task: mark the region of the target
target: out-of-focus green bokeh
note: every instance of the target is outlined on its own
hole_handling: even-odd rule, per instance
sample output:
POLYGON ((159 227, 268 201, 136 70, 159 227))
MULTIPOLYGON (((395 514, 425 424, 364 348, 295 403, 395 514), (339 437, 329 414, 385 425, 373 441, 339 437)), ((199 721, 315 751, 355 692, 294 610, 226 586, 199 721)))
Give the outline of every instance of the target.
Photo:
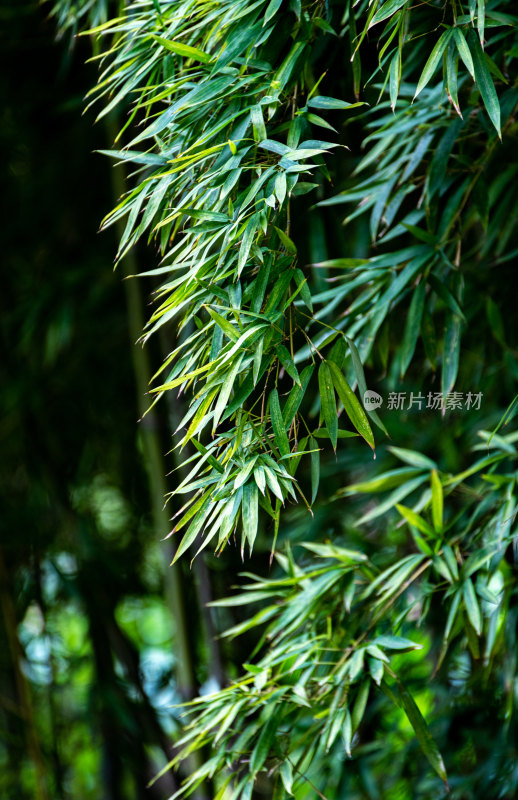
POLYGON ((135 383, 122 275, 111 268, 116 239, 109 234, 96 235, 100 220, 113 204, 109 164, 93 150, 106 146, 106 127, 93 125, 94 114, 82 118, 83 98, 95 78, 95 66, 83 64, 89 55, 88 43, 55 42, 55 23, 47 18, 47 9, 33 2, 1 4, 0 136, 2 155, 2 330, 0 445, 1 540, 0 549, 0 797, 10 800, 162 797, 175 787, 169 775, 148 791, 145 785, 171 753, 171 733, 175 726, 175 641, 172 618, 164 598, 165 551, 152 527, 146 477, 142 462, 135 383))

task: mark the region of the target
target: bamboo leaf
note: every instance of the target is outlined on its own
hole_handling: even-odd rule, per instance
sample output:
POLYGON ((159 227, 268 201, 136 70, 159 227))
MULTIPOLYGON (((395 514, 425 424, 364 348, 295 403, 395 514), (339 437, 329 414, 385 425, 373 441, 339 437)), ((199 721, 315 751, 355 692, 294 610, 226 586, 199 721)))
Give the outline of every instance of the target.
POLYGON ((329 97, 319 95, 311 98, 307 103, 308 107, 313 108, 329 110, 341 110, 359 107, 366 104, 362 102, 348 103, 340 99, 329 97))
MULTIPOLYGON (((361 358, 357 348, 354 342, 350 337, 345 337, 351 352, 353 365, 361 396, 365 398, 366 392, 368 391, 361 358)), ((378 427, 389 439, 390 437, 386 428, 376 411, 372 409, 366 408, 366 413, 378 427)), ((332 350, 329 357, 334 363, 338 363, 332 350)))
POLYGON ((256 484, 252 482, 247 482, 243 489, 242 515, 243 521, 244 534, 249 544, 250 554, 252 552, 258 528, 258 488, 256 484))
POLYGON ((277 346, 277 356, 280 362, 286 371, 298 386, 301 387, 301 382, 299 374, 292 357, 288 350, 282 345, 277 346))
POLYGON ((365 440, 374 451, 375 446, 374 439, 366 414, 338 366, 331 361, 328 361, 333 383, 347 415, 358 432, 365 440))
POLYGON ((430 733, 426 722, 415 701, 403 684, 398 679, 398 685, 400 697, 406 714, 409 721, 413 728, 422 750, 432 767, 442 780, 447 784, 447 776, 446 771, 442 757, 435 742, 430 733))
POLYGON ((393 112, 395 111, 401 78, 401 55, 399 49, 394 53, 394 55, 391 60, 389 70, 390 70, 389 87, 391 107, 393 112))
POLYGON ((239 338, 240 334, 238 330, 229 322, 218 313, 209 307, 206 308, 209 314, 216 323, 221 330, 226 334, 228 338, 235 342, 237 342, 239 338))
POLYGON ((273 713, 262 727, 259 737, 250 757, 250 771, 255 775, 263 765, 271 749, 274 742, 277 729, 277 722, 276 715, 273 713))
POLYGON ((415 349, 420 330, 426 296, 426 284, 422 278, 413 294, 409 310, 400 352, 400 377, 403 378, 411 362, 415 349))
POLYGON ((270 2, 266 9, 264 16, 263 28, 275 15, 279 9, 282 4, 282 0, 270 0, 270 2))
POLYGON ((282 455, 288 455, 290 451, 290 447, 286 433, 282 414, 280 406, 278 393, 277 389, 273 389, 270 394, 269 402, 270 408, 270 413, 276 444, 282 455))
POLYGON ((442 33, 431 53, 420 76, 414 96, 414 100, 430 81, 437 68, 450 41, 453 29, 450 28, 442 33))
POLYGON ((457 376, 459 363, 461 331, 462 321, 458 315, 450 313, 447 321, 445 334, 441 380, 441 389, 444 397, 453 389, 457 376))
POLYGON ((286 249, 288 253, 295 255, 297 254, 297 250, 296 246, 286 233, 279 228, 274 226, 277 233, 283 245, 286 249))
POLYGON ((187 58, 192 58, 203 63, 209 63, 211 59, 210 55, 197 48, 184 44, 180 42, 176 42, 154 34, 150 34, 150 38, 158 42, 166 49, 174 53, 187 58))
POLYGON ((501 132, 500 121, 501 117, 499 100, 494 85, 481 44, 474 31, 468 31, 469 46, 472 57, 476 83, 480 91, 483 102, 489 117, 501 139, 501 132))
POLYGON ((443 523, 443 493, 442 484, 435 469, 431 473, 432 506, 432 517, 435 530, 439 532, 442 531, 443 523))
POLYGON ((467 68, 472 78, 475 80, 475 74, 472 56, 462 29, 458 27, 453 27, 453 35, 458 52, 463 62, 467 68))
POLYGON ((408 0, 387 0, 375 14, 370 23, 369 28, 373 27, 374 25, 387 19, 397 12, 401 8, 407 4, 408 0))
POLYGON ((316 441, 311 435, 308 441, 308 445, 311 451, 311 487, 312 491, 311 496, 311 505, 315 502, 318 492, 320 477, 320 451, 316 441))
POLYGON ((479 606, 471 579, 467 578, 462 585, 462 588, 464 603, 468 617, 476 633, 480 636, 482 631, 482 620, 479 606))
POLYGON ((323 361, 319 368, 318 376, 322 413, 331 441, 334 450, 336 451, 338 426, 338 421, 333 383, 330 369, 327 363, 323 361))
POLYGON ((406 519, 408 523, 432 538, 434 536, 434 532, 430 525, 421 517, 411 509, 397 503, 396 507, 399 513, 406 519))

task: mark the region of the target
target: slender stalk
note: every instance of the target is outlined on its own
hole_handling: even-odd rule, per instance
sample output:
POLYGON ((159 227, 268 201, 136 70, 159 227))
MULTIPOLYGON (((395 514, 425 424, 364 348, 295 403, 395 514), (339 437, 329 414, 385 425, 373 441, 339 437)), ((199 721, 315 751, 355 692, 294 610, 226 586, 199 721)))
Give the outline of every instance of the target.
MULTIPOLYGON (((120 261, 125 277, 124 283, 128 313, 127 317, 136 387, 144 461, 147 474, 154 530, 160 541, 170 533, 170 517, 164 501, 168 489, 165 478, 166 470, 159 430, 158 418, 154 408, 148 411, 147 393, 152 375, 148 353, 145 348, 136 344, 144 329, 144 319, 139 281, 134 277, 138 272, 137 260, 133 249, 120 261)), ((195 695, 196 680, 192 639, 189 635, 189 627, 182 588, 182 578, 179 565, 171 564, 172 555, 170 546, 166 543, 161 547, 166 559, 164 575, 164 591, 175 624, 176 653, 176 674, 178 691, 183 698, 190 699, 195 695)), ((116 205, 125 190, 125 172, 122 164, 112 168, 112 188, 116 205)), ((113 143, 118 130, 113 117, 106 121, 108 141, 113 143)), ((189 772, 198 770, 202 764, 202 755, 198 752, 193 754, 187 767, 189 772)), ((194 796, 195 800, 205 800, 206 795, 204 788, 200 786, 194 796)), ((121 219, 116 225, 119 241, 124 231, 124 223, 121 219)))
MULTIPOLYGON (((164 498, 167 492, 165 477, 166 472, 159 434, 157 414, 153 408, 144 416, 148 406, 146 398, 152 373, 147 351, 136 343, 144 328, 141 293, 138 281, 132 277, 138 272, 137 262, 134 251, 130 251, 120 263, 126 278, 123 282, 125 290, 128 313, 127 317, 136 387, 138 408, 145 466, 147 474, 154 530, 160 539, 164 539, 170 531, 170 521, 164 498)), ((177 650, 177 675, 179 692, 186 697, 192 696, 196 682, 181 584, 181 575, 177 564, 166 568, 164 575, 165 593, 175 621, 177 650)), ((116 203, 125 190, 125 178, 123 165, 118 165, 112 168, 112 186, 116 203)), ((106 126, 109 142, 113 141, 118 131, 113 119, 107 121, 106 126)), ((117 236, 121 238, 124 228, 124 222, 120 220, 117 224, 117 236)), ((165 556, 169 559, 170 547, 164 547, 165 556)))
POLYGON ((25 731, 29 756, 34 766, 36 777, 35 786, 36 800, 50 800, 50 795, 48 790, 45 766, 39 740, 31 694, 28 682, 21 668, 22 649, 18 638, 16 614, 10 590, 8 571, 6 566, 2 549, 0 547, 0 602, 11 658, 19 704, 19 712, 25 723, 25 731))

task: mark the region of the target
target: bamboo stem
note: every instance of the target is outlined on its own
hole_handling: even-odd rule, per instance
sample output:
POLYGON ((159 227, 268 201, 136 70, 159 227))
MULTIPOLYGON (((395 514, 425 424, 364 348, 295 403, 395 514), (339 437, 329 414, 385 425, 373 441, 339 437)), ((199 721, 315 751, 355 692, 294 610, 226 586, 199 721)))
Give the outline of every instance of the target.
POLYGON ((28 752, 36 773, 35 791, 37 800, 50 800, 47 784, 45 766, 39 741, 31 694, 27 679, 21 668, 22 649, 18 638, 16 614, 10 590, 8 573, 2 550, 0 547, 0 603, 4 620, 5 629, 8 640, 19 703, 19 712, 24 721, 28 752))

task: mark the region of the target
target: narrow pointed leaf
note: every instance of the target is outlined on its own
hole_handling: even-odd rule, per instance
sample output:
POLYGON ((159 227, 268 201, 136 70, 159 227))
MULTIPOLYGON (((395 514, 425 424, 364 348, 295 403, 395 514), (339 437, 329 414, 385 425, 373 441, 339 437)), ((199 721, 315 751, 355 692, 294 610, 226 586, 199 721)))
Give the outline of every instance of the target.
POLYGON ((330 368, 324 360, 319 367, 318 378, 322 413, 331 441, 334 450, 336 450, 337 442, 338 421, 335 396, 330 368))
POLYGON ((327 361, 331 372, 332 380, 338 395, 344 407, 345 412, 356 429, 374 451, 375 445, 373 434, 366 414, 339 367, 331 361, 327 361))

